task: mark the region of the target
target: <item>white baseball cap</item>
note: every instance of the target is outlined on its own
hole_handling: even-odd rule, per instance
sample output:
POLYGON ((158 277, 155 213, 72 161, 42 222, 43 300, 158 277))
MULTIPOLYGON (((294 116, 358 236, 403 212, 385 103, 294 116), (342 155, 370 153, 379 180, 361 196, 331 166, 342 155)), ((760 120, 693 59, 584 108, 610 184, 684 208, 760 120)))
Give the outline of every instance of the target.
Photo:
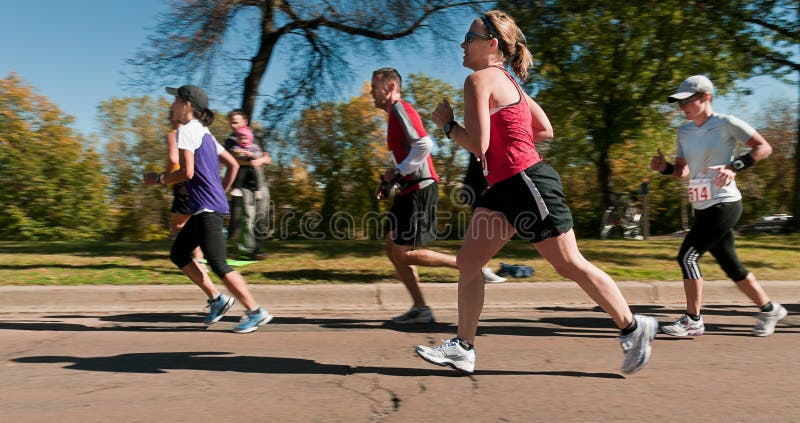
POLYGON ((709 93, 713 94, 714 90, 712 82, 706 77, 702 75, 694 75, 683 81, 679 86, 677 92, 668 97, 667 101, 671 103, 687 98, 697 93, 709 93))

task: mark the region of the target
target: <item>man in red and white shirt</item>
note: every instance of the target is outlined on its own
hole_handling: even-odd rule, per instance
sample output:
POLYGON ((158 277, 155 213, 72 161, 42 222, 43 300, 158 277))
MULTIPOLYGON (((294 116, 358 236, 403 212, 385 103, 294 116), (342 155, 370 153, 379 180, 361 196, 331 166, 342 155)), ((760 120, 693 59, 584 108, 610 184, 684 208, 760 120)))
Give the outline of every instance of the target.
MULTIPOLYGON (((387 169, 382 178, 391 186, 395 183, 399 184, 399 189, 389 213, 389 233, 387 237, 386 252, 411 296, 414 305, 405 313, 392 319, 394 323, 401 324, 434 323, 434 318, 421 293, 416 265, 457 268, 456 256, 418 248, 435 240, 437 229, 436 217, 438 198, 438 178, 430 154, 433 143, 425 130, 418 114, 411 105, 401 99, 402 78, 395 68, 382 68, 373 72, 370 91, 376 107, 388 113, 388 130, 387 141, 394 166, 387 169)), ((484 281, 499 282, 505 281, 485 267, 484 272, 484 281)), ((381 199, 385 194, 379 188, 375 195, 381 199)))

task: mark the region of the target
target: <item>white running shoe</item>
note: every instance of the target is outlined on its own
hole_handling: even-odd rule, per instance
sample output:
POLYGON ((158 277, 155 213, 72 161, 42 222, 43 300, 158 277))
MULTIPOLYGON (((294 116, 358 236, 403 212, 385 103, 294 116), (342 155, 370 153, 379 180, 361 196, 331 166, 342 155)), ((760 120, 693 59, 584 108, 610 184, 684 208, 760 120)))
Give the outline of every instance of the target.
POLYGON ((696 321, 690 318, 688 315, 684 314, 677 320, 673 323, 661 326, 661 331, 668 335, 678 337, 690 337, 703 335, 704 331, 704 325, 702 317, 701 317, 696 321))
POLYGON ((419 346, 415 347, 415 352, 423 359, 431 363, 443 366, 449 366, 457 370, 467 373, 473 373, 474 369, 476 355, 474 347, 469 350, 464 349, 456 338, 451 339, 443 339, 443 344, 437 347, 419 346))
POLYGON ((392 318, 392 323, 399 324, 430 324, 435 322, 431 309, 427 306, 420 307, 412 306, 407 312, 399 316, 392 318))
POLYGON ((776 325, 779 321, 786 317, 788 313, 786 309, 780 304, 773 302, 773 310, 769 312, 759 312, 757 315, 757 322, 751 333, 755 336, 765 337, 774 333, 776 325))
POLYGON ((507 279, 498 275, 492 271, 489 267, 485 267, 481 269, 484 283, 504 283, 507 279))
POLYGON ((636 373, 644 367, 649 360, 651 353, 651 343, 655 338, 658 331, 658 322, 653 317, 641 315, 633 315, 638 325, 636 330, 627 335, 618 337, 624 353, 624 360, 621 369, 622 372, 628 374, 636 373))

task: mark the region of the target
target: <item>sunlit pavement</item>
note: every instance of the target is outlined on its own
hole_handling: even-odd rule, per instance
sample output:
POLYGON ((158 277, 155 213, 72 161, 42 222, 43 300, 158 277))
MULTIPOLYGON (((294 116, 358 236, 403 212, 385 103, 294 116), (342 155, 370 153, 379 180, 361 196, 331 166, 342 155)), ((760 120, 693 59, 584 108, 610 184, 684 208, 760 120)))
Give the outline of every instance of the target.
MULTIPOLYGON (((0 394, 3 421, 163 421, 394 422, 449 419, 464 421, 796 421, 800 407, 794 399, 800 374, 796 353, 800 350, 800 305, 785 304, 790 314, 772 337, 758 338, 748 335, 754 320, 752 306, 715 304, 704 310, 707 334, 691 340, 657 336, 650 364, 637 375, 624 375, 618 371, 623 357, 609 318, 598 309, 585 305, 503 307, 484 310, 478 331, 476 373, 468 377, 423 361, 412 352, 415 344, 436 344, 455 333, 456 312, 451 308, 434 310, 438 324, 407 327, 384 325, 384 321, 396 313, 383 310, 278 311, 274 321, 253 334, 241 335, 230 332, 242 312, 238 304, 223 320, 208 329, 201 324, 202 311, 159 312, 145 311, 0 313, 0 340, 2 359, 0 394)), ((633 307, 636 312, 654 315, 663 323, 680 315, 681 306, 649 304, 633 307)))

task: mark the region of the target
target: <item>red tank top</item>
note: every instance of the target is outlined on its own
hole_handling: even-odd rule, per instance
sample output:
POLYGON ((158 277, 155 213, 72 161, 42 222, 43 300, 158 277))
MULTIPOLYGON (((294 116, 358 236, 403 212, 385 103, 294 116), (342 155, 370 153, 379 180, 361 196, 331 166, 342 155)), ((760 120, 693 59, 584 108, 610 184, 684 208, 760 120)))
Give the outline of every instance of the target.
POLYGON ((490 117, 490 143, 485 153, 486 177, 490 186, 519 173, 542 160, 534 145, 532 129, 532 118, 530 110, 521 89, 514 79, 504 68, 496 66, 501 69, 517 89, 520 98, 518 102, 504 107, 494 113, 490 117))

